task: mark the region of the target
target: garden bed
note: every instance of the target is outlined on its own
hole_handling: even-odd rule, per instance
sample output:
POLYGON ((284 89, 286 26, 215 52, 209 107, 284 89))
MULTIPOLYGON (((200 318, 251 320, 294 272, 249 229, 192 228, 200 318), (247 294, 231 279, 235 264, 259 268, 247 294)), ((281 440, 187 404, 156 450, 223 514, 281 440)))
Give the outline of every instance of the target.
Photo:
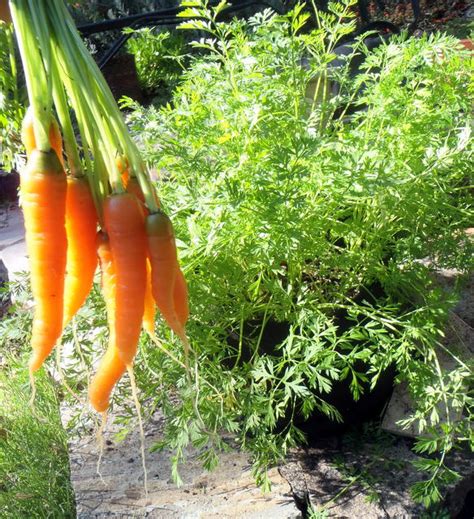
MULTIPOLYGON (((456 347, 440 340, 456 304, 457 291, 443 292, 433 278, 433 271, 450 268, 465 276, 472 268, 471 205, 472 145, 469 114, 472 107, 469 58, 453 38, 439 35, 409 39, 404 36, 379 41, 370 53, 360 38, 351 43, 355 61, 342 57, 335 68, 333 51, 354 26, 350 6, 334 7, 332 15, 320 15, 325 31, 301 32, 307 18, 301 9, 279 18, 267 11, 246 22, 216 23, 215 12, 198 3, 200 17, 187 22, 187 28, 207 32, 209 38, 195 43, 204 52, 191 56, 187 72, 177 79, 169 105, 144 107, 126 99, 128 123, 147 162, 153 166, 163 209, 173 217, 181 263, 189 285, 191 315, 186 329, 191 343, 189 360, 178 337, 158 317, 156 329, 160 342, 142 334, 134 370, 144 417, 150 423, 145 444, 157 453, 148 454, 151 502, 144 495, 136 428, 136 414, 127 377, 117 384, 110 410, 116 424, 106 432, 104 459, 105 494, 96 488, 94 422, 85 403, 87 386, 108 341, 105 306, 98 283, 94 285, 88 301, 62 335, 64 402, 79 398, 82 406, 63 404, 72 412, 67 427, 86 436, 72 446, 72 459, 87 475, 72 475, 83 501, 81 514, 105 513, 111 502, 116 513, 135 506, 142 513, 182 513, 185 508, 213 507, 212 499, 219 501, 220 513, 232 514, 238 495, 245 494, 245 505, 265 506, 275 516, 274 502, 284 494, 283 502, 309 516, 312 505, 323 518, 330 512, 321 481, 305 487, 294 482, 299 476, 294 465, 289 488, 274 468, 297 453, 294 463, 309 463, 301 450, 306 440, 318 443, 325 434, 336 434, 341 443, 351 436, 339 435, 351 426, 375 419, 377 425, 365 432, 366 449, 357 460, 344 448, 325 445, 328 461, 317 451, 316 471, 331 475, 339 453, 350 459, 337 467, 339 482, 326 490, 355 498, 354 489, 361 487, 371 498, 380 498, 374 514, 394 503, 393 514, 433 507, 466 469, 451 463, 452 450, 467 448, 473 401, 465 386, 472 376, 471 361, 459 357, 456 347), (414 405, 402 423, 405 430, 419 431, 408 459, 418 463, 408 480, 415 503, 407 504, 408 488, 395 497, 372 477, 371 468, 403 473, 395 461, 398 446, 405 452, 405 442, 379 433, 378 422, 394 385, 406 388, 414 405), (268 502, 249 489, 249 473, 265 491, 274 482, 278 488, 268 502), (205 477, 196 464, 215 469, 221 455, 225 466, 214 476, 205 477), (440 347, 452 363, 449 371, 440 370, 440 347), (230 463, 241 473, 236 486, 220 482, 235 475, 230 463), (115 459, 127 452, 117 481, 115 459), (391 455, 384 467, 375 466, 384 453, 391 455), (229 447, 240 449, 247 454, 227 455, 229 447), (174 490, 181 477, 185 484, 182 491, 174 490), (87 456, 74 455, 85 446, 87 456), (230 505, 220 494, 229 492, 230 505), (308 99, 308 85, 315 87, 308 99)), ((3 340, 28 344, 32 313, 24 306, 2 324, 10 327, 3 340)), ((47 420, 58 430, 53 409, 47 420)), ((29 299, 26 286, 16 289, 29 299)), ((61 450, 60 467, 68 467, 61 450)), ((57 499, 69 506, 68 496, 57 499)))

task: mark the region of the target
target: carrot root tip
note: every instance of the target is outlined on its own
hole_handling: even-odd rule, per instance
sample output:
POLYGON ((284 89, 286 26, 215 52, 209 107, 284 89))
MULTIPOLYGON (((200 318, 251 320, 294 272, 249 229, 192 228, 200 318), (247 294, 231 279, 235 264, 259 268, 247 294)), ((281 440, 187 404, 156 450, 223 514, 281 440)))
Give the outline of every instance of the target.
POLYGON ((29 378, 31 390, 31 396, 29 402, 30 407, 34 410, 34 406, 36 395, 36 383, 34 375, 34 371, 30 368, 29 373, 29 378))

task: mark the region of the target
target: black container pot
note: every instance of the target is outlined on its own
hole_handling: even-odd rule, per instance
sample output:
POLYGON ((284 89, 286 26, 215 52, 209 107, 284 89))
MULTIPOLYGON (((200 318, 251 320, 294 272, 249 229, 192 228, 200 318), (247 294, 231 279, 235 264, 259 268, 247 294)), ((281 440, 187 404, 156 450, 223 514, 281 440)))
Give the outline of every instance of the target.
MULTIPOLYGON (((334 421, 317 409, 306 419, 298 411, 293 417, 293 423, 306 434, 309 441, 326 436, 342 433, 353 427, 379 418, 390 398, 392 393, 397 372, 393 365, 381 373, 374 388, 370 390, 370 384, 361 382, 363 391, 358 400, 354 401, 350 388, 350 379, 332 382, 332 392, 325 394, 315 393, 337 409, 343 418, 343 422, 334 421)), ((236 363, 241 364, 251 361, 252 353, 249 339, 254 339, 261 334, 261 339, 259 345, 259 354, 278 356, 279 352, 277 348, 289 334, 290 324, 286 322, 277 322, 269 319, 262 332, 263 320, 248 321, 243 325, 243 338, 240 358, 227 358, 226 367, 231 369, 236 363)), ((381 285, 375 283, 352 299, 356 302, 368 301, 373 302, 385 294, 381 285)), ((354 324, 343 311, 334 314, 334 320, 340 334, 346 331, 354 324)), ((228 344, 237 350, 239 343, 239 336, 231 334, 228 338, 228 344)), ((360 360, 355 366, 358 372, 368 371, 369 366, 360 360)), ((282 420, 278 428, 283 429, 289 420, 282 420)))
MULTIPOLYGON (((321 395, 326 401, 337 409, 343 418, 342 422, 334 421, 324 414, 318 411, 314 412, 309 418, 305 419, 300 415, 294 419, 294 424, 305 433, 309 441, 331 435, 344 433, 349 429, 367 422, 379 419, 389 400, 393 391, 395 377, 397 372, 393 365, 381 374, 374 388, 370 391, 369 384, 362 383, 364 392, 357 401, 354 400, 347 380, 334 382, 330 393, 326 395, 321 395)), ((363 370, 359 367, 359 371, 363 370)))

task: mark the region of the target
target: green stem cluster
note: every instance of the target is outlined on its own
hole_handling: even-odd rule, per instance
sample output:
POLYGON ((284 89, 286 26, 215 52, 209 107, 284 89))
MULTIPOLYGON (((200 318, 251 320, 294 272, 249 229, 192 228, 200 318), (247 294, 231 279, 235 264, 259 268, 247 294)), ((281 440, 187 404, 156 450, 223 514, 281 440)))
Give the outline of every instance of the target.
POLYGON ((124 188, 117 160, 126 158, 130 166, 130 174, 138 179, 148 207, 152 213, 159 210, 146 167, 135 144, 130 137, 124 121, 113 96, 102 74, 78 34, 74 22, 62 0, 10 0, 11 9, 25 71, 28 92, 34 115, 34 129, 38 149, 49 150, 49 128, 51 120, 53 100, 63 133, 69 169, 72 175, 79 176, 85 171, 91 185, 96 205, 100 216, 103 199, 111 193, 123 193, 124 188), (74 110, 82 146, 82 161, 76 141, 69 106, 74 110))
POLYGON ((82 124, 93 122, 93 133, 86 134, 86 138, 90 147, 100 151, 106 168, 110 173, 110 183, 114 192, 122 192, 123 188, 118 167, 116 162, 118 157, 125 156, 130 163, 133 175, 137 176, 148 205, 152 212, 158 209, 146 169, 135 144, 130 137, 123 119, 111 91, 99 69, 87 50, 76 29, 73 21, 62 0, 53 0, 48 7, 52 27, 58 28, 54 35, 57 40, 58 46, 71 70, 74 81, 69 81, 66 86, 69 94, 74 96, 79 111, 78 118, 84 114, 86 119, 82 124))
MULTIPOLYGON (((9 62, 12 80, 11 79, 11 84, 16 85, 17 83, 17 70, 15 58, 14 44, 13 33, 13 28, 11 24, 6 26, 6 34, 8 46, 9 62)), ((18 91, 15 87, 13 90, 13 97, 15 102, 18 102, 18 91)))
POLYGON ((37 40, 35 36, 36 30, 35 24, 30 15, 30 6, 28 0, 10 0, 10 9, 15 29, 19 49, 24 68, 25 80, 28 94, 34 115, 34 120, 33 124, 36 143, 37 148, 42 151, 49 151, 51 147, 49 140, 49 130, 51 119, 52 102, 48 87, 48 82, 45 71, 42 66, 36 66, 41 63, 41 55, 39 51, 37 40))

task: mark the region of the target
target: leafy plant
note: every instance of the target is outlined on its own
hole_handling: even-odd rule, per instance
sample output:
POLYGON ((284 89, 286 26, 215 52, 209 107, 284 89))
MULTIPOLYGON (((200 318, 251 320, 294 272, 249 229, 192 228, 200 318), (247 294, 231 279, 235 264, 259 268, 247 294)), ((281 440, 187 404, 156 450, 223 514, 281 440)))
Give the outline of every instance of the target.
POLYGON ((133 33, 133 37, 129 39, 127 43, 128 51, 134 55, 138 77, 142 87, 148 94, 158 94, 167 101, 170 97, 172 91, 177 85, 189 59, 185 46, 185 40, 182 34, 148 28, 137 30, 128 29, 124 32, 133 33))
POLYGON ((13 37, 13 30, 12 25, 0 21, 0 149, 1 155, 0 166, 7 171, 16 166, 19 160, 20 134, 21 123, 24 113, 24 100, 19 87, 18 75, 15 57, 15 51, 13 37))
MULTIPOLYGON (((68 8, 76 22, 77 26, 109 20, 119 19, 128 16, 138 14, 146 14, 153 11, 178 6, 177 0, 67 0, 68 8)), ((120 36, 120 30, 112 30, 108 31, 102 31, 92 34, 87 37, 86 41, 91 52, 100 54, 106 51, 120 36)))
MULTIPOLYGON (((218 434, 224 429, 235 434, 241 446, 253 452, 258 482, 265 483, 264 469, 303 439, 294 419, 319 411, 337 420, 341 413, 328 400, 335 381, 348 381, 354 398, 376 386, 378 379, 390 365, 398 368, 398 381, 407 380, 420 408, 415 417, 423 431, 432 424, 446 441, 436 444, 445 453, 465 439, 472 401, 463 388, 471 372, 467 364, 460 362, 449 383, 437 368, 438 346, 452 301, 431 282, 430 269, 418 261, 429 257, 432 266, 456 267, 465 272, 472 266, 472 245, 464 234, 470 215, 468 171, 473 170, 469 120, 472 92, 467 85, 471 67, 454 39, 442 35, 394 39, 369 54, 361 37, 355 42, 352 55, 335 68, 333 50, 355 27, 349 4, 330 4, 330 14, 318 13, 319 28, 306 35, 299 32, 307 20, 300 7, 283 17, 264 11, 247 22, 217 23, 216 16, 225 3, 211 10, 206 2, 185 2, 183 16, 195 16, 180 27, 206 32, 206 36, 192 45, 208 50, 208 55, 194 58, 170 104, 160 109, 136 107, 130 122, 157 173, 161 191, 176 224, 182 259, 190 286, 192 315, 189 331, 196 357, 193 388, 188 386, 183 368, 155 350, 146 349, 147 364, 158 376, 159 391, 142 383, 143 394, 168 415, 167 435, 163 445, 176 449, 177 464, 189 442, 201 447, 208 466, 215 463, 213 450, 225 447, 218 434), (426 416, 425 411, 445 400, 447 390, 454 405, 465 409, 468 417, 448 430, 439 428, 435 414, 426 416), (356 52, 364 57, 360 73, 354 76, 349 60, 356 52), (286 332, 269 346, 268 337, 275 324, 286 332)), ((442 470, 433 470, 431 483, 422 483, 413 494, 428 503, 437 498, 428 486, 442 483, 442 470)), ((163 340, 171 341, 163 329, 163 340)))

